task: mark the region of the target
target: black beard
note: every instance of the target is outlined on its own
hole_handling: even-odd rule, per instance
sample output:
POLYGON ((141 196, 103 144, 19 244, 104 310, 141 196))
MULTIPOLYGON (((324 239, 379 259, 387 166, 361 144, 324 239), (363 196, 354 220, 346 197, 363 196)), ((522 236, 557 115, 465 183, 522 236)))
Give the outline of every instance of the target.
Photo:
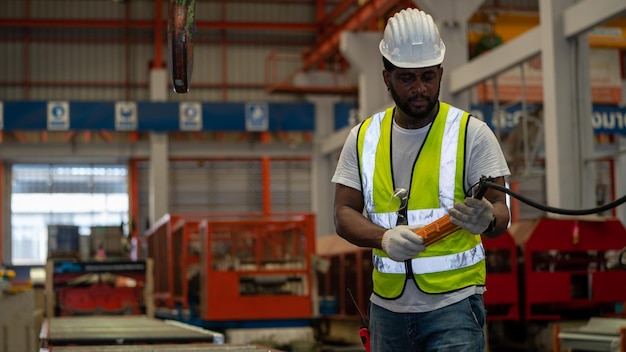
MULTIPOLYGON (((436 107, 438 103, 439 98, 440 86, 435 97, 435 99, 429 99, 428 105, 425 111, 421 112, 414 109, 409 103, 412 98, 411 98, 403 102, 402 103, 393 86, 390 86, 390 91, 393 99, 397 107, 408 116, 417 119, 423 119, 427 117, 436 107)), ((414 98, 418 97, 413 97, 414 98)))

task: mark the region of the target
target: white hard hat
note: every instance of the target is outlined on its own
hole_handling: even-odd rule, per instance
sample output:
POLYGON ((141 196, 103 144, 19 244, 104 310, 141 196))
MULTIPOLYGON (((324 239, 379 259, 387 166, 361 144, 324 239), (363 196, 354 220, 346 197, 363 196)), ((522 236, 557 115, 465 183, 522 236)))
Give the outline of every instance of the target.
POLYGON ((383 38, 380 42, 379 47, 381 54, 395 66, 402 68, 420 68, 434 66, 442 63, 445 55, 445 46, 440 37, 438 29, 430 15, 417 9, 409 8, 399 12, 389 19, 385 28, 383 38))

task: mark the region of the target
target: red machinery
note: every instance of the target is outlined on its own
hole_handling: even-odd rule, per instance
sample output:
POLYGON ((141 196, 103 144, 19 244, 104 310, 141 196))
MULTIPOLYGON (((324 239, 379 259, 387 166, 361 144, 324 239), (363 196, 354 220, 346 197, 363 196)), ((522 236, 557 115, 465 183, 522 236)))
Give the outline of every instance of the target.
POLYGON ((327 261, 329 269, 316 272, 319 314, 324 317, 319 326, 319 334, 323 339, 349 345, 361 343, 367 348, 369 344, 369 331, 366 326, 369 298, 373 288, 371 278, 372 268, 372 254, 370 249, 358 247, 354 245, 337 235, 328 235, 317 238, 316 245, 316 253, 327 261), (352 331, 358 331, 358 335, 352 331))
POLYGON ((199 213, 201 214, 166 214, 156 222, 151 228, 147 230, 144 237, 147 247, 145 256, 154 260, 154 285, 153 294, 156 306, 161 306, 173 308, 175 303, 183 303, 187 308, 186 297, 186 279, 187 267, 191 261, 198 261, 197 252, 194 256, 188 246, 193 242, 192 237, 197 236, 197 227, 200 220, 214 217, 216 215, 199 213))
POLYGON ((615 303, 626 302, 626 270, 612 270, 607 267, 607 259, 614 252, 618 252, 626 246, 626 230, 618 219, 585 220, 581 219, 539 219, 523 238, 518 238, 518 242, 523 242, 524 260, 524 282, 525 300, 524 311, 526 320, 548 320, 559 319, 580 312, 587 318, 591 315, 605 315, 615 313, 615 303))
POLYGON ((149 304, 144 298, 147 279, 146 271, 147 265, 144 261, 86 262, 49 260, 46 266, 46 294, 51 304, 47 305, 47 317, 82 315, 137 315, 149 310, 149 304))
POLYGON ((200 227, 200 222, 196 220, 179 220, 174 226, 172 230, 172 264, 173 268, 172 273, 172 300, 186 310, 190 308, 189 296, 192 290, 198 290, 198 288, 192 286, 199 284, 200 269, 200 254, 201 250, 200 227))
POLYGON ((173 306, 172 289, 172 274, 171 270, 172 262, 171 252, 172 230, 173 217, 167 214, 154 224, 151 228, 146 231, 144 239, 147 248, 143 248, 148 253, 144 256, 152 259, 154 263, 153 284, 153 297, 156 307, 164 305, 171 307, 173 306))
POLYGON ((356 322, 361 322, 359 311, 368 312, 369 297, 373 289, 371 277, 372 269, 372 255, 370 249, 358 247, 348 242, 344 239, 336 235, 330 235, 317 238, 317 254, 328 260, 330 264, 329 269, 324 273, 317 273, 318 291, 320 298, 320 313, 343 319, 352 316, 356 322), (355 302, 348 294, 349 289, 355 302))
POLYGON ((57 301, 60 308, 60 316, 87 315, 138 315, 142 313, 138 301, 143 297, 143 287, 116 287, 105 283, 101 283, 83 287, 62 287, 57 290, 57 301))
POLYGON ((212 214, 196 215, 169 215, 157 223, 148 233, 148 256, 155 261, 155 305, 165 307, 179 305, 183 308, 190 308, 189 298, 191 293, 199 297, 198 315, 201 319, 213 321, 275 319, 299 319, 312 317, 312 281, 311 256, 315 250, 315 220, 313 214, 232 215, 212 214))
POLYGON ((483 239, 483 243, 486 253, 487 276, 486 281, 487 290, 484 294, 484 303, 488 313, 487 320, 519 320, 520 316, 519 287, 518 282, 519 278, 518 273, 517 247, 513 239, 507 231, 505 234, 493 239, 483 239))

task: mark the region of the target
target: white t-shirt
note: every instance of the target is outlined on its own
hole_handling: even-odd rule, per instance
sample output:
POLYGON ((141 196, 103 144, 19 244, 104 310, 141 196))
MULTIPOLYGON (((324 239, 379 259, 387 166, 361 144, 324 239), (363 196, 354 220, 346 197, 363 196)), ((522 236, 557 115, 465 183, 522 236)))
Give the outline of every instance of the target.
MULTIPOLYGON (((497 139, 486 123, 471 116, 468 124, 466 140, 465 186, 466 190, 479 181, 482 176, 498 177, 511 175, 509 169, 497 139)), ((394 312, 422 312, 431 311, 460 301, 476 293, 481 294, 486 290, 484 286, 472 286, 449 293, 437 294, 429 294, 420 290, 413 280, 407 280, 403 294, 397 299, 391 300, 382 298, 372 293, 370 298, 371 302, 394 312)), ((410 189, 411 174, 413 165, 419 151, 430 128, 431 124, 418 129, 405 129, 400 127, 394 122, 392 127, 393 171, 395 186, 410 189)), ((359 125, 353 127, 342 149, 332 181, 361 191, 361 187, 356 144, 359 125)))

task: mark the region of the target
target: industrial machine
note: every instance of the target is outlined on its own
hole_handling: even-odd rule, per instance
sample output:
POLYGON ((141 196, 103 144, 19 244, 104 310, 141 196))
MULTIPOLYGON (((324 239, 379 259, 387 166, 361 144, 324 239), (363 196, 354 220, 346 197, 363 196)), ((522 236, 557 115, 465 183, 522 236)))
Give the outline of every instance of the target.
POLYGON ((229 327, 233 322, 296 319, 310 319, 312 315, 312 272, 311 257, 315 250, 315 219, 312 214, 304 213, 263 215, 253 214, 168 214, 146 232, 148 255, 155 263, 155 284, 154 301, 157 308, 177 308, 188 311, 188 316, 229 327))
POLYGON ((149 279, 147 262, 143 261, 117 261, 113 262, 93 261, 86 262, 65 260, 48 260, 46 267, 46 274, 45 291, 47 299, 46 309, 47 317, 63 316, 106 315, 134 315, 145 314, 150 311, 150 300, 144 297, 150 297, 150 291, 145 289, 149 279))
POLYGON ((319 329, 323 340, 339 344, 355 345, 364 344, 370 340, 364 341, 363 321, 368 311, 369 297, 373 289, 371 277, 372 267, 372 254, 370 249, 355 246, 337 235, 326 235, 318 238, 316 244, 316 254, 329 262, 329 269, 324 272, 318 272, 316 279, 318 286, 318 292, 319 313, 322 318, 319 329))
POLYGON ((519 274, 518 255, 518 247, 509 232, 508 232, 496 238, 483 240, 483 244, 486 252, 486 259, 487 275, 486 282, 487 290, 483 296, 485 306, 488 312, 487 317, 488 321, 502 320, 515 321, 520 319, 519 274))
POLYGON ((539 219, 533 222, 528 234, 519 234, 518 241, 523 251, 524 259, 524 290, 525 294, 524 317, 528 320, 553 320, 567 318, 587 318, 594 315, 624 314, 616 311, 616 305, 626 301, 626 285, 615 284, 626 282, 626 271, 607 265, 612 255, 626 246, 626 230, 618 219, 562 218, 564 219, 539 219))
POLYGON ((626 319, 596 317, 592 317, 586 324, 576 328, 568 328, 562 329, 558 324, 553 328, 554 352, 560 352, 562 348, 590 351, 613 351, 626 352, 626 319))
POLYGON ((173 267, 174 263, 173 254, 173 226, 182 218, 177 215, 167 214, 160 219, 149 229, 145 232, 143 248, 145 252, 142 256, 152 259, 155 265, 153 274, 154 282, 152 295, 156 306, 174 308, 173 289, 173 267))

